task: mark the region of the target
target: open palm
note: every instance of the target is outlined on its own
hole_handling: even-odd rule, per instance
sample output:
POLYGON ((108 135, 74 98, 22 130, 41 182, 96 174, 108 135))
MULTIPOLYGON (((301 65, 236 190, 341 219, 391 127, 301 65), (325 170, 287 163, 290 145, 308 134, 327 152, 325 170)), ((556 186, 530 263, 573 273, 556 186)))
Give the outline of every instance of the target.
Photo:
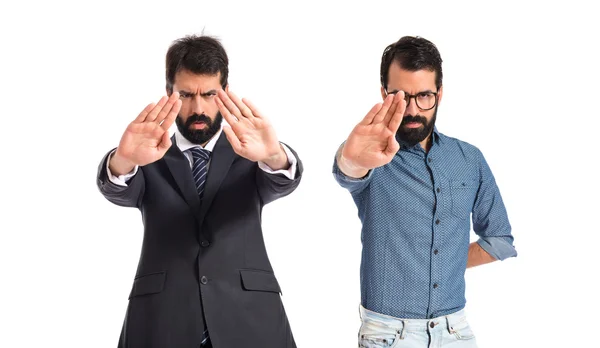
POLYGON ((117 151, 120 156, 135 165, 143 166, 156 161, 163 157, 166 152, 171 145, 169 134, 169 128, 174 121, 180 109, 181 105, 177 91, 168 98, 165 95, 155 106, 153 103, 147 106, 138 116, 134 121, 129 124, 120 141, 117 151))
POLYGON ((342 156, 347 160, 351 162, 353 166, 367 170, 382 166, 390 162, 399 149, 399 145, 395 137, 397 131, 401 123, 406 107, 406 103, 403 92, 399 92, 394 95, 390 95, 385 99, 384 103, 375 105, 365 117, 353 130, 344 145, 342 156))
POLYGON ((224 131, 232 147, 237 154, 251 161, 263 161, 277 154, 281 151, 280 144, 278 140, 274 129, 270 122, 251 102, 246 99, 240 99, 232 92, 219 91, 217 100, 217 104, 221 113, 228 123, 230 127, 224 127, 224 131))

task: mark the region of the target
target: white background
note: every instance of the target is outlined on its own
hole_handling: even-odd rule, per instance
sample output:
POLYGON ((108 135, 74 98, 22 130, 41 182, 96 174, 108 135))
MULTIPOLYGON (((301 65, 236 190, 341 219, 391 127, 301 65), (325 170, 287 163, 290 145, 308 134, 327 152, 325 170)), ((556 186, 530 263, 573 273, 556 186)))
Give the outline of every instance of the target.
POLYGON ((582 1, 497 3, 413 1, 360 2, 360 6, 324 1, 280 2, 172 1, 139 3, 39 1, 4 4, 0 10, 2 150, 0 244, 0 347, 116 347, 139 255, 143 230, 139 211, 111 205, 94 186, 97 166, 104 153, 117 144, 127 124, 148 104, 164 95, 164 56, 171 41, 184 35, 202 32, 220 37, 230 57, 230 89, 254 102, 273 121, 280 139, 298 151, 305 166, 304 180, 294 194, 265 207, 263 227, 270 258, 283 290, 283 300, 299 347, 356 347, 359 302, 360 224, 350 195, 336 184, 330 171, 335 150, 365 113, 379 100, 379 65, 383 48, 404 35, 420 35, 436 43, 444 61, 444 98, 438 113, 438 130, 480 147, 497 178, 512 224, 519 257, 467 271, 467 313, 481 347, 590 347, 597 343, 599 215, 598 210, 598 98, 599 68, 597 11, 582 1))

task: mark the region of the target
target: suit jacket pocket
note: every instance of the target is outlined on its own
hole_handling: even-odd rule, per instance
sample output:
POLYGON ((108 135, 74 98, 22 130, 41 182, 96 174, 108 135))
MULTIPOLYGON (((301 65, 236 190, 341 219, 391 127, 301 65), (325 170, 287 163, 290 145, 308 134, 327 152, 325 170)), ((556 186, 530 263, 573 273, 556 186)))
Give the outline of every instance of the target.
POLYGON ((242 285, 245 290, 254 291, 261 291, 281 293, 280 287, 274 274, 268 271, 256 270, 244 269, 240 271, 242 281, 242 285))
POLYGON ((166 270, 161 272, 154 273, 138 276, 134 279, 134 283, 130 294, 129 299, 138 296, 159 293, 163 290, 166 277, 166 270))

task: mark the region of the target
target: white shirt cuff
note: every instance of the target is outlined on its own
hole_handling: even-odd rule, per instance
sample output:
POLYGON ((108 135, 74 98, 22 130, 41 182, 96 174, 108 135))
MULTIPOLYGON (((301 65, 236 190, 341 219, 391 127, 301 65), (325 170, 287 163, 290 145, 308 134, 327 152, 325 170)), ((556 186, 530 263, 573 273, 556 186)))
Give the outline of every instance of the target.
POLYGON ((285 152, 287 156, 290 167, 287 169, 283 169, 275 171, 268 166, 264 163, 259 161, 258 164, 259 168, 267 173, 272 174, 281 174, 285 175, 289 179, 294 181, 296 173, 297 167, 297 159, 286 145, 282 144, 281 145, 285 152))
POLYGON ((110 181, 115 184, 121 186, 129 186, 125 183, 137 173, 138 167, 139 166, 135 166, 133 170, 129 173, 122 175, 117 176, 113 175, 109 168, 109 164, 113 154, 114 154, 116 150, 114 150, 108 157, 106 168, 107 170, 107 174, 110 181))

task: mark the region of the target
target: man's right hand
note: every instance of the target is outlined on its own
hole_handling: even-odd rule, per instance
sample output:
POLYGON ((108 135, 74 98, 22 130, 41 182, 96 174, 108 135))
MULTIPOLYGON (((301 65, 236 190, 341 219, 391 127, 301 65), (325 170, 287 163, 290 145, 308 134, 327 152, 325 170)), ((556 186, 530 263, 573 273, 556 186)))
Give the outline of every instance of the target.
POLYGON ((142 111, 134 121, 129 124, 122 137, 116 151, 111 158, 109 165, 110 170, 113 175, 117 176, 129 173, 137 166, 143 166, 154 162, 162 158, 171 145, 171 141, 169 135, 169 129, 179 113, 181 106, 181 101, 179 98, 179 93, 175 92, 169 97, 163 96, 157 104, 151 103, 142 111))
POLYGON ((364 177, 371 169, 382 166, 390 162, 399 149, 399 145, 395 137, 397 131, 401 123, 406 107, 406 102, 404 99, 404 92, 400 91, 394 95, 388 95, 383 103, 378 103, 353 130, 344 144, 342 149, 338 152, 337 159, 338 165, 344 174, 351 177, 360 178, 364 177))

